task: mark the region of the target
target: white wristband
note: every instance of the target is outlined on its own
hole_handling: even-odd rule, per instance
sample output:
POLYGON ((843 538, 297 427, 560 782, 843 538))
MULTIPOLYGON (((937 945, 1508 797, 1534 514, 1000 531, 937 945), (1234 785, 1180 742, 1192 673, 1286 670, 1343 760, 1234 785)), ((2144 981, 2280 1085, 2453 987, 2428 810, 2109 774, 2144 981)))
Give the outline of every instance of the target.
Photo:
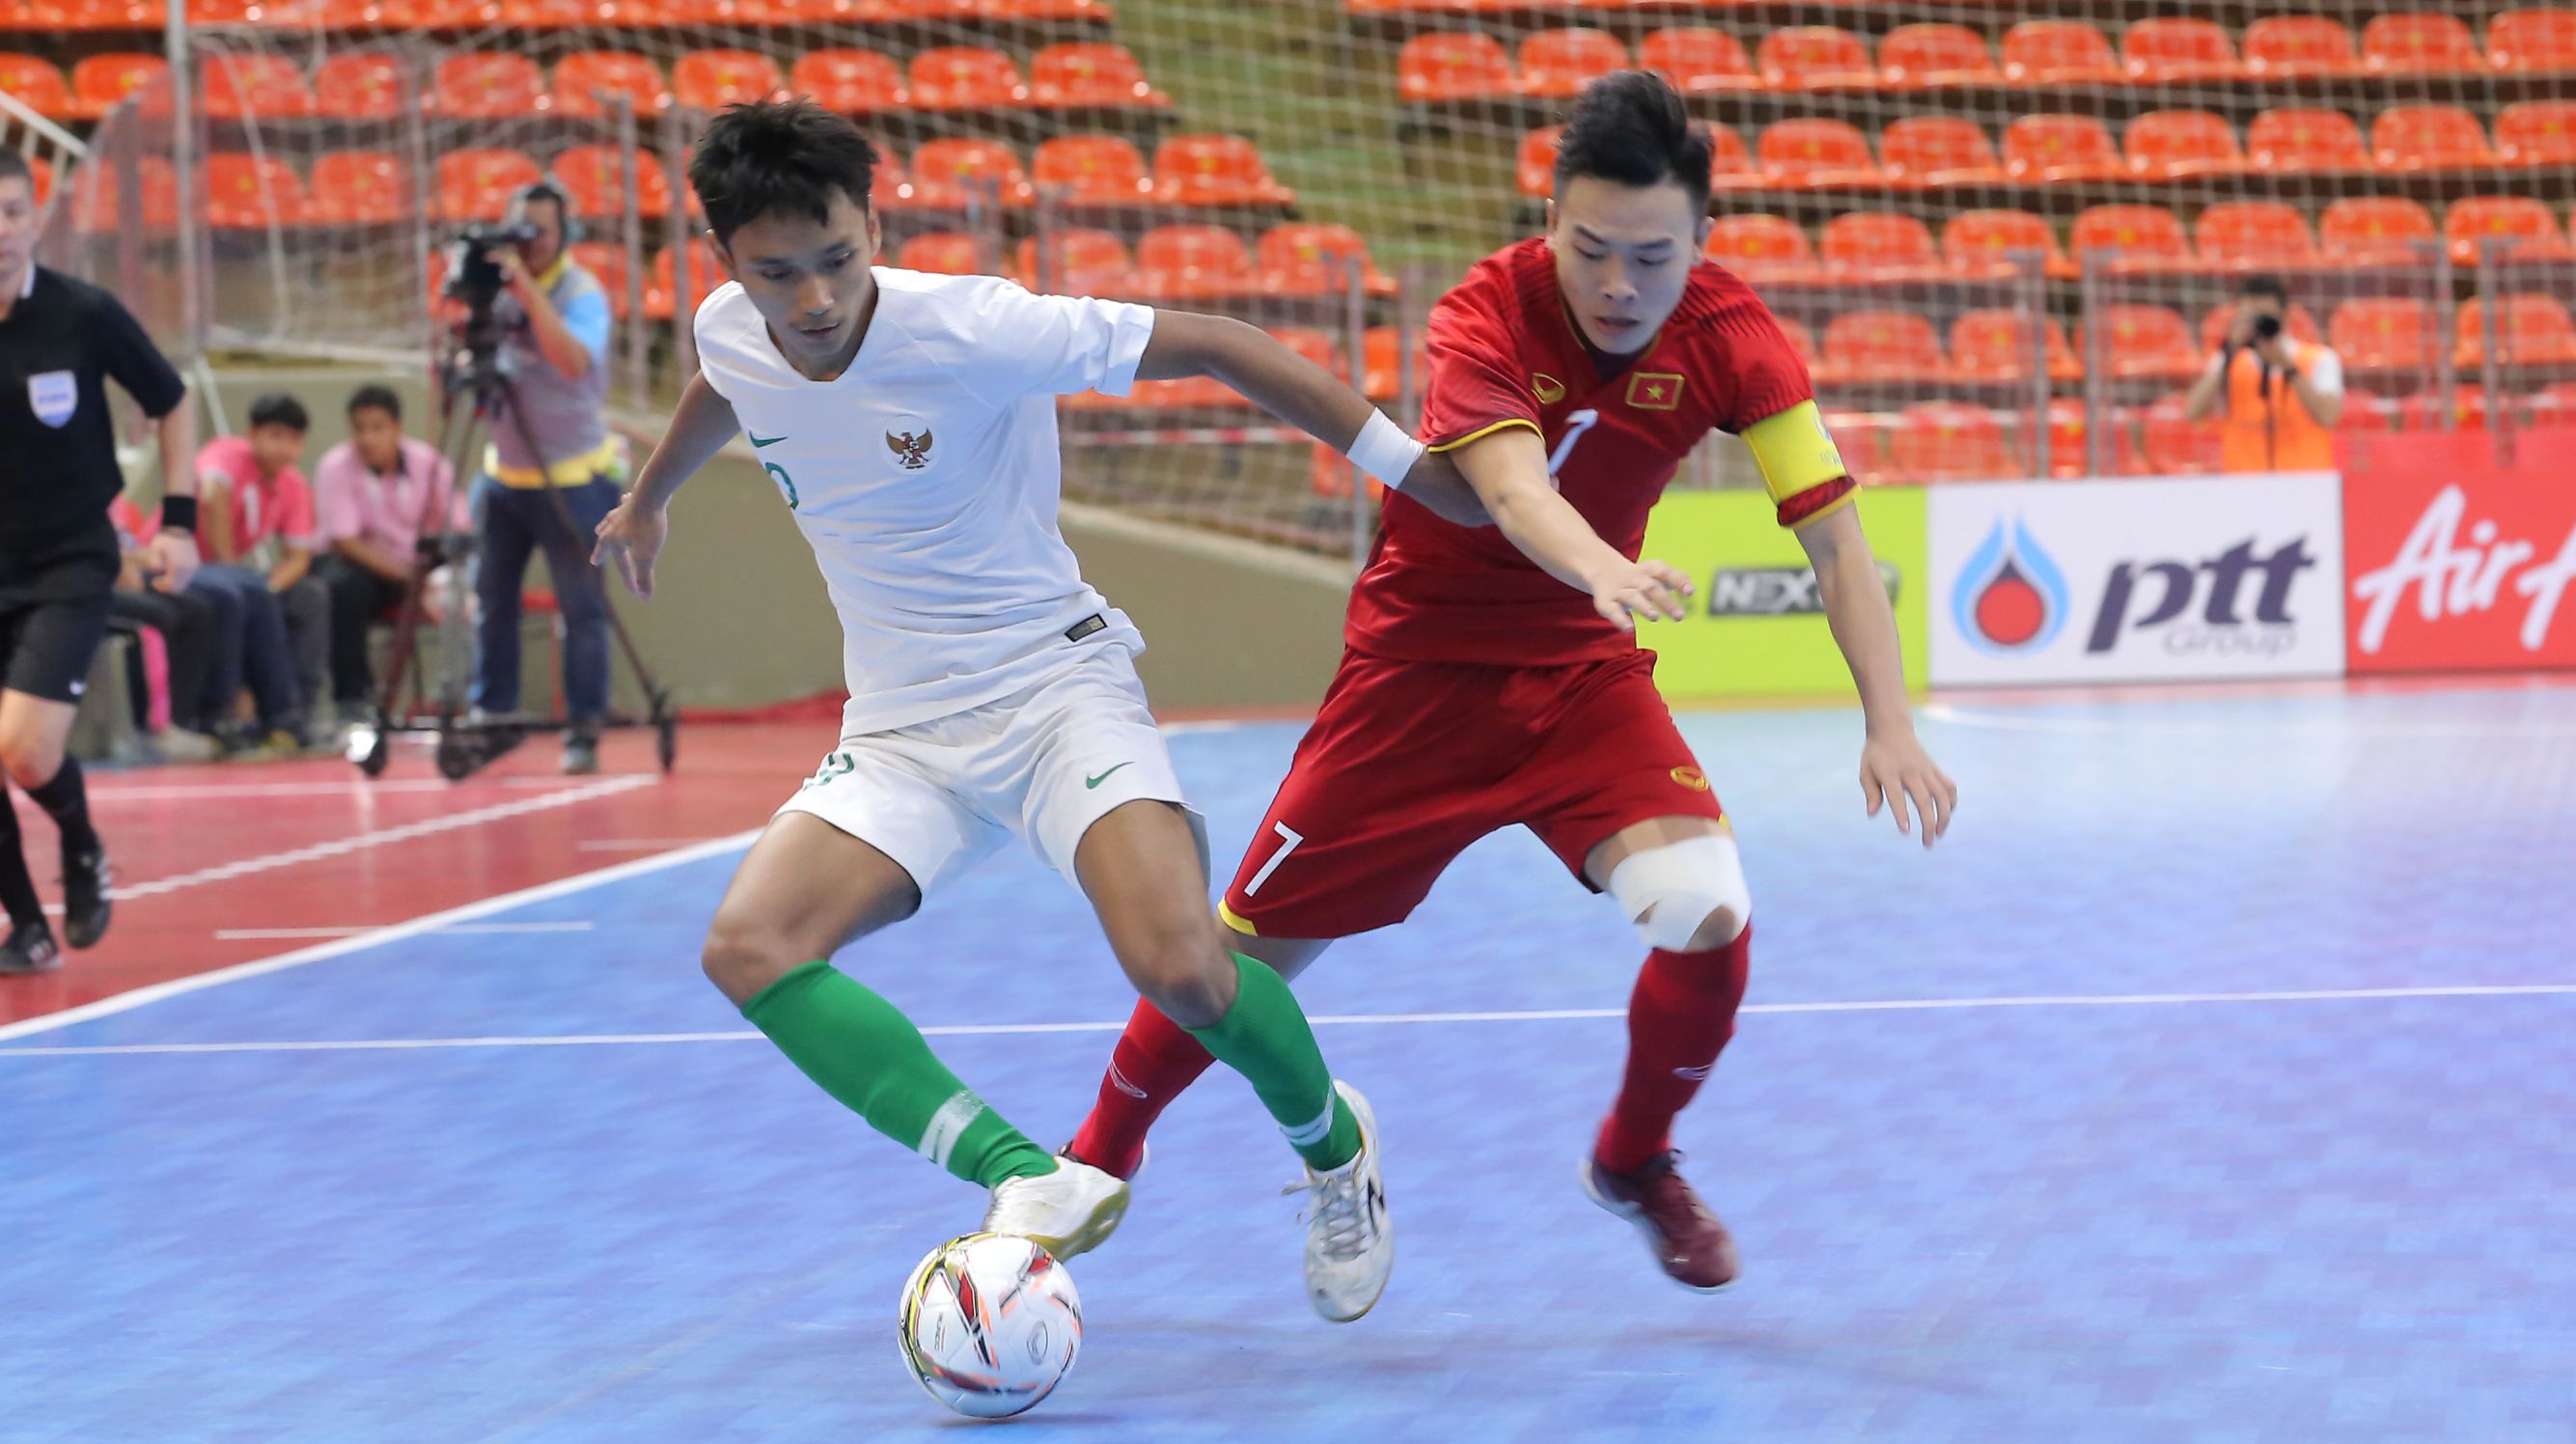
POLYGON ((1345 454, 1358 469, 1391 488, 1400 488, 1401 483, 1428 448, 1383 414, 1373 409, 1368 420, 1345 454))

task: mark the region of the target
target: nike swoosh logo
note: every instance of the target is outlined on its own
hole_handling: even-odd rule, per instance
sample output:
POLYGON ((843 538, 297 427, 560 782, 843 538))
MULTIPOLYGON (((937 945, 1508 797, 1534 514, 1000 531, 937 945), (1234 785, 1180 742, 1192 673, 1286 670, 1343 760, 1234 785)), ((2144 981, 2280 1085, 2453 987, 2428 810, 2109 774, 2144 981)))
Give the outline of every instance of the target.
POLYGON ((754 448, 763 448, 787 440, 785 436, 762 438, 752 434, 749 439, 754 448))
POLYGON ((1110 776, 1122 769, 1133 764, 1131 762, 1122 762, 1103 772, 1096 775, 1086 776, 1085 783, 1087 789, 1095 789, 1110 776))

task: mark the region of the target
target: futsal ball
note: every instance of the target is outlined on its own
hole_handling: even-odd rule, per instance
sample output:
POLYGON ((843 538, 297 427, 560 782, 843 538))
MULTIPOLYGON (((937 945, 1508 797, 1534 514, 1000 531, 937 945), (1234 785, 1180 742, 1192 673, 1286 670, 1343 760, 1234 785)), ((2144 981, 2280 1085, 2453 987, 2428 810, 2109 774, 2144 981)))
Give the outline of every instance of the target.
POLYGON ((1082 1325, 1079 1295, 1069 1273, 1041 1245, 1022 1237, 979 1232, 953 1239, 933 1250, 912 1273, 901 1298, 898 1339, 906 1363, 928 1394, 957 1413, 978 1418, 1001 1418, 1021 1413, 1043 1400, 1070 1370, 1080 1347, 1082 1325))

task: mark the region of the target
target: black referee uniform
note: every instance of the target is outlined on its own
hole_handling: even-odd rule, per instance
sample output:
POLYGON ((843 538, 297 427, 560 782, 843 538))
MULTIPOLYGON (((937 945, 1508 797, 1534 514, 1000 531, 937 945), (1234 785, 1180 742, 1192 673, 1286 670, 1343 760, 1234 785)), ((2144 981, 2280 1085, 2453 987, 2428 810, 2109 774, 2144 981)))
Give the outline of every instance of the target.
MULTIPOLYGON (((121 548, 107 509, 123 488, 104 382, 112 378, 156 421, 185 401, 185 384, 127 309, 107 291, 32 265, 23 289, 0 322, 0 687, 57 702, 76 703, 107 627, 121 548)), ((95 942, 107 921, 105 856, 88 821, 76 763, 66 758, 57 777, 29 791, 63 828, 68 932, 75 947, 95 942)), ((0 947, 0 971, 33 971, 52 965, 53 943, 21 854, 14 813, 0 796, 0 897, 10 915, 10 936, 0 947)))

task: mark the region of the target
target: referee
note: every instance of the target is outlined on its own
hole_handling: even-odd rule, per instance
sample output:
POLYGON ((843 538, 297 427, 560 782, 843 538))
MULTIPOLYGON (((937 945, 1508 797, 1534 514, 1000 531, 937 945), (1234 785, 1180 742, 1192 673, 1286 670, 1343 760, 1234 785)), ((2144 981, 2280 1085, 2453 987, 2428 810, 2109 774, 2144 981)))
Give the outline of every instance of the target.
MULTIPOLYGON (((119 540, 107 512, 123 486, 103 381, 110 376, 157 422, 164 488, 163 530, 146 545, 143 559, 156 587, 175 591, 198 565, 193 537, 195 426, 182 380, 121 302, 102 290, 34 265, 42 219, 25 159, 0 147, 0 458, 0 654, 0 769, 50 815, 60 831, 66 938, 75 949, 95 945, 110 922, 108 859, 88 816, 81 772, 65 745, 96 648, 104 636, 120 564, 119 540)), ((0 975, 45 972, 59 965, 59 954, 24 857, 14 808, 0 785, 0 900, 9 915, 9 934, 0 944, 0 975)))

